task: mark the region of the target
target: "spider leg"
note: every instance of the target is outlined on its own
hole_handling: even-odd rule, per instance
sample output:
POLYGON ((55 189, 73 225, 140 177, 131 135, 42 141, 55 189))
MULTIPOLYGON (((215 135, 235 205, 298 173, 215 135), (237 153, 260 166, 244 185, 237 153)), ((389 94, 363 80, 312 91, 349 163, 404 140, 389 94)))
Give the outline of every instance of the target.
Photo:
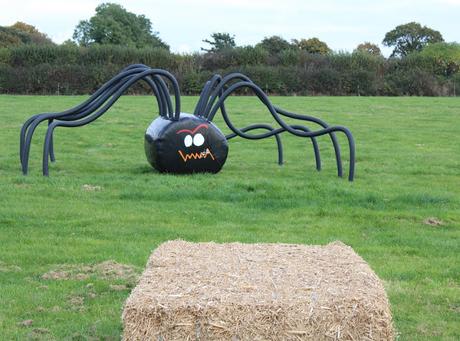
MULTIPOLYGON (((163 72, 159 74, 154 74, 149 77, 146 77, 145 81, 152 87, 152 84, 147 80, 151 77, 155 84, 158 89, 159 97, 156 91, 152 88, 157 99, 161 99, 164 111, 160 110, 161 116, 168 116, 169 118, 177 120, 179 118, 180 110, 180 95, 179 86, 176 79, 169 72, 158 69, 155 70, 163 72), (173 87, 174 94, 175 98, 175 110, 173 113, 171 98, 169 94, 169 90, 167 85, 162 78, 163 77, 169 80, 173 87)), ((144 64, 133 64, 122 70, 123 71, 134 69, 154 70, 148 66, 144 64)))
MULTIPOLYGON (((317 171, 320 171, 322 167, 321 166, 321 160, 320 156, 319 147, 317 141, 315 137, 311 137, 311 139, 314 151, 316 166, 317 171)), ((291 125, 292 128, 305 131, 306 132, 310 132, 312 131, 308 128, 304 126, 298 125, 291 125)))
MULTIPOLYGON (((212 98, 210 102, 212 104, 215 100, 217 91, 220 91, 219 96, 221 98, 225 84, 235 79, 242 79, 246 81, 252 82, 248 77, 239 73, 233 73, 224 77, 219 86, 215 91, 214 96, 214 101, 212 98)), ((314 150, 315 155, 316 167, 318 171, 321 170, 321 162, 318 144, 315 137, 311 138, 314 150)), ((229 125, 228 115, 225 108, 224 101, 222 101, 220 108, 225 121, 229 125)), ((279 155, 281 155, 281 158, 279 158, 279 164, 283 164, 282 155, 282 148, 281 141, 277 135, 275 135, 277 139, 279 155)), ((299 129, 309 131, 309 129, 303 126, 299 126, 298 125, 299 129)), ((208 120, 212 121, 213 117, 214 117, 215 113, 208 116, 208 120)), ((245 127, 240 131, 246 132, 245 127)), ((234 137, 235 132, 230 136, 234 137)), ((251 130, 256 128, 252 128, 251 130)))
MULTIPOLYGON (((245 133, 248 131, 259 129, 263 129, 271 131, 275 130, 273 127, 267 124, 254 124, 240 129, 240 131, 244 132, 245 133)), ((275 134, 274 135, 276 140, 278 152, 278 164, 281 165, 284 163, 283 158, 283 148, 281 138, 279 133, 275 134)), ((237 136, 242 136, 237 133, 238 132, 234 132, 225 136, 227 140, 229 140, 237 136)))
MULTIPOLYGON (((231 81, 236 79, 245 81, 253 83, 251 79, 243 74, 237 73, 231 73, 223 78, 219 88, 217 88, 213 94, 213 96, 209 102, 212 106, 216 100, 217 96, 221 97, 225 86, 231 81)), ((334 149, 336 159, 338 176, 341 177, 343 176, 340 148, 338 141, 334 133, 331 133, 330 137, 332 141, 334 149)), ((327 128, 329 125, 323 121, 314 117, 302 115, 302 120, 314 122, 320 125, 324 128, 327 128)), ((321 170, 321 165, 318 146, 316 139, 311 141, 314 145, 315 157, 317 169, 321 170)), ((205 111, 205 115, 207 115, 208 120, 212 121, 214 115, 210 115, 211 108, 208 106, 205 111)), ((281 108, 275 107, 278 113, 287 116, 291 113, 285 111, 281 108)), ((225 109, 224 102, 222 102, 221 111, 224 116, 225 109)))
POLYGON ((158 87, 156 82, 151 78, 150 77, 146 77, 144 80, 149 86, 152 90, 156 99, 159 113, 159 115, 163 117, 166 116, 165 107, 163 101, 162 102, 160 95, 161 97, 160 91, 158 87))
POLYGON ((211 83, 210 81, 207 81, 204 86, 200 94, 199 99, 196 105, 193 115, 197 116, 199 115, 202 104, 205 100, 206 95, 209 90, 211 83))
MULTIPOLYGON (((316 168, 319 172, 321 169, 321 161, 318 143, 315 137, 311 137, 311 139, 314 151, 316 166, 316 168)), ((310 132, 311 130, 305 126, 297 125, 294 126, 290 125, 292 128, 306 132, 310 132)), ((272 105, 267 96, 266 95, 264 99, 259 98, 267 107, 272 105)), ((340 148, 338 151, 339 154, 335 154, 338 155, 340 167, 339 170, 339 174, 340 178, 342 176, 342 172, 340 156, 340 148)), ((334 136, 334 140, 336 140, 335 135, 334 136)), ((276 111, 276 107, 273 106, 275 109, 276 111)))
MULTIPOLYGON (((180 94, 178 85, 176 80, 170 73, 163 70, 144 67, 136 68, 132 67, 127 71, 121 73, 108 82, 87 100, 81 104, 69 110, 59 113, 52 113, 36 115, 27 120, 21 129, 20 154, 23 173, 27 175, 28 167, 28 162, 32 137, 35 130, 38 125, 45 120, 58 119, 61 121, 74 122, 81 119, 85 123, 85 118, 93 113, 111 97, 106 108, 102 113, 99 110, 97 117, 92 116, 88 123, 91 122, 109 109, 117 99, 135 82, 141 79, 144 80, 152 86, 153 83, 149 81, 149 77, 160 75, 170 80, 173 85, 175 97, 176 110, 174 119, 178 118, 180 113, 180 94)), ((46 143, 50 145, 47 150, 46 156, 48 159, 50 153, 54 154, 52 144, 52 134, 46 143)), ((155 87, 152 88, 156 96, 159 91, 156 94, 155 87)), ((67 126, 80 126, 78 124, 67 126)), ((50 129, 52 133, 54 129, 50 129)))
MULTIPOLYGON (((327 123, 322 120, 312 116, 295 114, 287 111, 278 107, 274 106, 277 113, 287 117, 316 123, 324 128, 330 127, 327 123)), ((333 133, 331 133, 330 136, 333 146, 335 154, 337 167, 338 176, 341 177, 343 176, 342 164, 340 147, 336 135, 333 133)))
POLYGON ((215 102, 218 96, 220 98, 223 93, 224 87, 230 82, 236 79, 245 81, 252 82, 250 78, 240 73, 231 73, 222 78, 220 82, 215 88, 211 95, 210 99, 207 104, 204 110, 203 115, 207 120, 212 121, 215 113, 211 115, 211 111, 215 102))
MULTIPOLYGON (((166 94, 164 93, 164 89, 160 83, 159 85, 159 80, 155 77, 147 77, 143 80, 145 80, 152 90, 157 100, 160 115, 164 117, 168 114, 167 107, 172 108, 170 97, 166 86, 166 94), (170 104, 167 104, 168 99, 170 104)), ((150 69, 150 67, 144 64, 132 64, 127 67, 120 72, 122 72, 133 69, 141 69, 143 70, 150 69)))
POLYGON ((164 107, 165 112, 165 116, 172 118, 173 112, 171 99, 168 88, 166 84, 162 78, 156 75, 155 74, 152 78, 158 87, 159 89, 160 98, 162 99, 164 107))
POLYGON ((49 175, 48 156, 50 153, 52 143, 52 139, 54 128, 60 123, 56 121, 49 125, 45 136, 44 147, 42 165, 43 169, 43 173, 44 177, 49 175))
MULTIPOLYGON (((340 126, 329 126, 318 131, 308 132, 300 131, 287 124, 279 115, 274 107, 269 100, 267 96, 258 86, 251 82, 241 81, 230 86, 222 95, 212 108, 208 116, 213 117, 225 99, 235 91, 241 88, 250 88, 265 105, 275 120, 281 127, 281 128, 262 134, 256 136, 260 138, 271 136, 281 130, 285 130, 296 136, 309 137, 315 137, 339 131, 344 133, 348 140, 350 156, 349 181, 353 181, 354 176, 355 158, 355 147, 353 137, 351 133, 347 128, 340 126)), ((234 126, 227 117, 224 116, 224 120, 232 131, 243 137, 249 136, 234 126)))
POLYGON ((24 150, 26 134, 27 130, 31 123, 33 123, 33 122, 38 115, 34 115, 27 120, 26 121, 21 128, 20 135, 19 153, 20 157, 21 166, 23 166, 24 161, 24 150))
POLYGON ((135 70, 135 66, 126 68, 119 74, 106 83, 100 88, 91 96, 86 100, 82 103, 72 108, 62 112, 58 113, 47 113, 35 115, 29 118, 23 125, 21 129, 20 136, 20 160, 24 175, 27 173, 28 153, 30 146, 26 143, 28 130, 37 118, 41 122, 44 115, 51 117, 60 118, 77 113, 80 111, 85 109, 106 92, 109 90, 112 85, 128 75, 132 74, 139 71, 139 68, 135 70))
POLYGON ((195 109, 194 114, 196 116, 203 116, 206 105, 207 106, 209 98, 211 94, 213 89, 215 88, 218 83, 222 81, 222 77, 218 74, 214 75, 213 75, 209 81, 207 81, 200 95, 200 98, 195 109))
MULTIPOLYGON (((54 147, 53 140, 53 136, 51 136, 50 145, 50 158, 51 162, 55 162, 54 147)), ((48 121, 48 126, 52 124, 53 120, 52 119, 48 121)))
MULTIPOLYGON (((149 77, 147 77, 143 80, 150 86, 157 101, 158 109, 158 112, 159 110, 161 116, 165 116, 166 114, 165 109, 166 106, 164 96, 162 99, 163 92, 160 92, 159 88, 157 87, 157 83, 149 77)), ((53 136, 51 136, 50 145, 50 156, 51 162, 57 161, 56 160, 54 153, 54 149, 53 136)), ((49 126, 53 121, 51 118, 48 122, 49 126)), ((65 119, 69 119, 66 116, 65 119)))
MULTIPOLYGON (((144 78, 146 79, 143 79, 150 87, 152 90, 157 101, 157 103, 159 110, 160 115, 164 117, 166 114, 164 110, 166 105, 160 96, 164 94, 159 91, 159 90, 155 81, 148 77, 144 78)), ((49 148, 50 160, 55 163, 54 146, 53 139, 53 135, 51 135, 50 140, 50 146, 49 148)), ((53 121, 53 119, 49 119, 48 125, 50 125, 53 121)))
POLYGON ((73 120, 65 120, 55 121, 49 126, 46 134, 43 152, 43 175, 48 176, 49 172, 48 162, 53 131, 57 126, 70 127, 76 127, 83 126, 92 122, 104 114, 118 99, 129 87, 139 80, 152 75, 160 75, 170 79, 175 90, 176 108, 176 112, 173 114, 179 117, 180 111, 180 95, 178 89, 177 81, 175 82, 175 78, 169 73, 163 70, 157 69, 149 69, 133 76, 126 80, 116 91, 102 107, 99 106, 97 111, 88 112, 78 117, 75 116, 73 120))
MULTIPOLYGON (((21 147, 22 155, 21 159, 23 174, 27 174, 30 149, 32 137, 37 126, 43 121, 55 119, 67 120, 76 119, 94 111, 99 106, 106 101, 120 84, 111 85, 111 87, 105 86, 101 87, 103 91, 96 91, 97 97, 93 95, 87 100, 81 104, 73 108, 60 113, 48 113, 35 115, 25 122, 21 130, 21 147)), ((127 75, 131 74, 135 71, 127 72, 127 75)), ((117 80, 123 79, 120 76, 117 80)))

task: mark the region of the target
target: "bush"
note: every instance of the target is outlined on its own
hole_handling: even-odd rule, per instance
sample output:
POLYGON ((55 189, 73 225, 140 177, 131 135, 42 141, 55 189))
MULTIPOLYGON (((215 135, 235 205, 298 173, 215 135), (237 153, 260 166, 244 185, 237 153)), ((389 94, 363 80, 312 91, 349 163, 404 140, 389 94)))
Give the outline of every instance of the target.
MULTIPOLYGON (((71 44, 64 44, 59 46, 45 45, 23 45, 7 48, 0 48, 0 93, 49 94, 87 94, 91 93, 129 64, 142 63, 157 68, 167 69, 177 77, 183 94, 199 94, 205 82, 215 73, 225 74, 229 72, 239 71, 248 75, 265 91, 271 94, 328 95, 424 95, 434 96, 459 94, 460 90, 460 49, 459 44, 433 44, 421 53, 414 53, 404 58, 392 58, 388 59, 362 52, 329 54, 329 55, 312 54, 302 50, 286 49, 278 53, 270 55, 267 50, 259 46, 254 47, 250 46, 228 49, 215 53, 183 55, 173 54, 164 49, 158 48, 139 49, 121 46, 99 45, 88 47, 81 47, 71 44)), ((150 91, 146 85, 137 85, 129 93, 145 93, 150 91)), ((243 94, 249 91, 239 91, 243 94)))

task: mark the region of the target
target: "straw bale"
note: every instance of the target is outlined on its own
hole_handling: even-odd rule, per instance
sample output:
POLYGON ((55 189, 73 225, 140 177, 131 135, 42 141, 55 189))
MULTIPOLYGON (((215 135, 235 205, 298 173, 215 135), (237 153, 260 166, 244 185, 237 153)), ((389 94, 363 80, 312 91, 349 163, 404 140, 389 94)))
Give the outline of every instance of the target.
POLYGON ((125 303, 123 314, 124 340, 233 340, 392 340, 394 336, 391 314, 387 297, 382 283, 365 261, 354 252, 352 248, 340 242, 336 242, 323 246, 291 245, 287 244, 193 243, 182 241, 170 241, 159 246, 152 254, 138 284, 125 303))

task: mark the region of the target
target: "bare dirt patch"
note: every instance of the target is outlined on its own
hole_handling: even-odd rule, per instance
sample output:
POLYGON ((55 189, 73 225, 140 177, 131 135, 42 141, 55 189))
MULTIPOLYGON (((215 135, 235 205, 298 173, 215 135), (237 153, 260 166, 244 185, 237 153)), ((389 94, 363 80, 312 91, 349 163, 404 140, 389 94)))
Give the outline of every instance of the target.
POLYGON ((31 331, 34 333, 39 334, 48 334, 51 332, 48 329, 44 328, 35 328, 31 331))
POLYGON ((24 320, 20 322, 18 322, 18 326, 25 327, 27 327, 32 326, 33 322, 33 320, 31 319, 26 319, 28 320, 24 320))
POLYGON ((70 279, 70 274, 69 272, 61 271, 50 271, 42 275, 42 279, 49 280, 55 280, 70 279))
POLYGON ((21 183, 17 183, 13 185, 17 188, 24 189, 32 187, 29 185, 31 184, 21 183))
POLYGON ((51 312, 55 312, 53 313, 59 312, 61 311, 61 307, 57 306, 53 306, 51 309, 51 312))
POLYGON ((50 340, 54 340, 49 330, 45 328, 35 328, 28 334, 27 339, 30 340, 44 340, 48 341, 50 340))
POLYGON ((126 290, 129 288, 125 285, 110 285, 110 289, 114 291, 121 291, 126 290))
POLYGON ((124 264, 118 263, 112 260, 110 260, 94 265, 94 270, 98 273, 101 278, 109 280, 117 280, 115 279, 125 280, 129 282, 133 281, 136 282, 139 276, 139 273, 135 267, 131 265, 124 264))
POLYGON ((10 264, 8 264, 4 262, 0 261, 0 272, 19 272, 23 270, 18 266, 10 264))
POLYGON ((70 296, 68 299, 68 303, 70 306, 71 310, 77 311, 81 311, 84 310, 84 297, 80 296, 70 296))
POLYGON ((101 191, 102 189, 102 187, 97 185, 85 184, 82 186, 82 190, 87 191, 93 192, 96 191, 101 191))
POLYGON ((428 217, 430 218, 426 218, 423 222, 424 224, 432 226, 442 226, 444 224, 443 221, 435 217, 428 217))
POLYGON ((41 278, 45 280, 86 280, 90 278, 96 278, 106 280, 121 280, 127 282, 128 284, 132 284, 136 283, 140 271, 135 267, 131 265, 118 263, 112 260, 108 260, 94 265, 70 264, 64 264, 58 265, 53 269, 42 275, 41 278))

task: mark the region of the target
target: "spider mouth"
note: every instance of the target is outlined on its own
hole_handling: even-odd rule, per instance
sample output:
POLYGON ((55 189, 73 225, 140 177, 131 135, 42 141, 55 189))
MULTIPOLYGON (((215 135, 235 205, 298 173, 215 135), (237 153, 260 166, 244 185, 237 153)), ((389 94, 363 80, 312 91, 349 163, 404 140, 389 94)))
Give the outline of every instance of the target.
POLYGON ((178 150, 179 155, 180 155, 184 162, 186 162, 190 160, 195 160, 204 159, 208 158, 208 156, 213 160, 215 160, 215 158, 209 148, 206 148, 206 149, 200 152, 193 153, 185 153, 180 150, 178 150))

